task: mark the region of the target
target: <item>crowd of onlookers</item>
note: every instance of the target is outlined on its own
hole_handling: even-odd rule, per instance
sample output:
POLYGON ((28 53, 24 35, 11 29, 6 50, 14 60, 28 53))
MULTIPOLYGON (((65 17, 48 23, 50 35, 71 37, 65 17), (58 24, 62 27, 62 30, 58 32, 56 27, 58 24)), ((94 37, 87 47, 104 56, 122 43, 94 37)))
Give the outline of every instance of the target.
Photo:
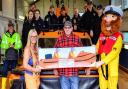
POLYGON ((82 16, 80 16, 78 8, 74 8, 73 15, 72 19, 69 14, 67 12, 67 7, 66 9, 63 5, 61 8, 60 12, 60 16, 57 16, 55 13, 55 9, 53 5, 52 4, 49 8, 48 14, 43 18, 41 18, 40 10, 38 9, 37 8, 35 4, 33 4, 30 8, 28 12, 28 14, 25 18, 23 25, 22 34, 22 38, 23 48, 25 47, 26 43, 27 36, 29 31, 31 28, 35 28, 38 34, 40 34, 41 31, 54 31, 63 29, 64 22, 67 21, 71 21, 73 25, 73 31, 83 32, 87 32, 90 36, 93 44, 97 44, 96 43, 98 39, 98 37, 100 33, 100 26, 101 20, 103 9, 102 5, 97 5, 99 6, 94 7, 92 1, 88 1, 90 2, 85 3, 84 8, 85 11, 84 11, 82 16))

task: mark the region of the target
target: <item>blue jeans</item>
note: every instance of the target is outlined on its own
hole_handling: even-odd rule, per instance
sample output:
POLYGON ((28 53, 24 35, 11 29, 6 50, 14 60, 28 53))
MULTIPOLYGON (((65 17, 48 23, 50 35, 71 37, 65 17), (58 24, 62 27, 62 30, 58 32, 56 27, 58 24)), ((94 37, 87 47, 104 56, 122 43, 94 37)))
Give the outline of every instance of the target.
POLYGON ((4 63, 3 66, 3 72, 2 70, 3 74, 2 72, 3 76, 2 74, 3 77, 7 77, 8 71, 9 71, 16 68, 17 60, 4 60, 3 63, 4 63))
POLYGON ((78 89, 79 81, 79 77, 77 76, 65 77, 67 76, 60 76, 60 81, 61 89, 78 89))

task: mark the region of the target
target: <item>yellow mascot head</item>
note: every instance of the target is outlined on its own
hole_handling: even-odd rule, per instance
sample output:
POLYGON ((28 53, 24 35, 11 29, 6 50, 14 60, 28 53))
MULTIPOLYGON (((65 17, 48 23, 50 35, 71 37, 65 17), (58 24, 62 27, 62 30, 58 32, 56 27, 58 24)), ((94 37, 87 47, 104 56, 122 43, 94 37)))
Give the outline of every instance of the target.
POLYGON ((104 35, 109 36, 110 36, 119 31, 120 25, 121 27, 122 21, 123 11, 118 7, 114 6, 110 5, 112 6, 107 6, 104 10, 104 12, 103 10, 104 15, 102 19, 101 26, 101 30, 104 35))

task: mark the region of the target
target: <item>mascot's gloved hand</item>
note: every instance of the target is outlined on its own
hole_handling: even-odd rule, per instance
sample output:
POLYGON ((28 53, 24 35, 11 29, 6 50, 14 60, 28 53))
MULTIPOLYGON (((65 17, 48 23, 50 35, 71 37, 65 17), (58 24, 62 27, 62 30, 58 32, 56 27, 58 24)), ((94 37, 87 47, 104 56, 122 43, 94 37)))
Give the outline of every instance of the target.
POLYGON ((105 63, 102 61, 97 61, 99 62, 95 62, 91 64, 90 63, 90 67, 94 67, 98 68, 105 63))

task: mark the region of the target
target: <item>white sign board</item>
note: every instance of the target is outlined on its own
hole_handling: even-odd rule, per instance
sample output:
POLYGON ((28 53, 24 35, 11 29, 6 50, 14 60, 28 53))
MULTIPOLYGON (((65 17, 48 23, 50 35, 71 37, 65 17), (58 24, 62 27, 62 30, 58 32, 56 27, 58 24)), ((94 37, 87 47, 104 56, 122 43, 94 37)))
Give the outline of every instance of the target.
POLYGON ((46 59, 50 59, 54 58, 55 53, 57 52, 59 56, 57 57, 61 59, 69 58, 69 53, 72 51, 74 53, 74 57, 77 57, 80 52, 86 52, 96 54, 96 50, 95 46, 88 46, 84 47, 79 47, 65 48, 38 48, 39 56, 39 60, 46 59))

